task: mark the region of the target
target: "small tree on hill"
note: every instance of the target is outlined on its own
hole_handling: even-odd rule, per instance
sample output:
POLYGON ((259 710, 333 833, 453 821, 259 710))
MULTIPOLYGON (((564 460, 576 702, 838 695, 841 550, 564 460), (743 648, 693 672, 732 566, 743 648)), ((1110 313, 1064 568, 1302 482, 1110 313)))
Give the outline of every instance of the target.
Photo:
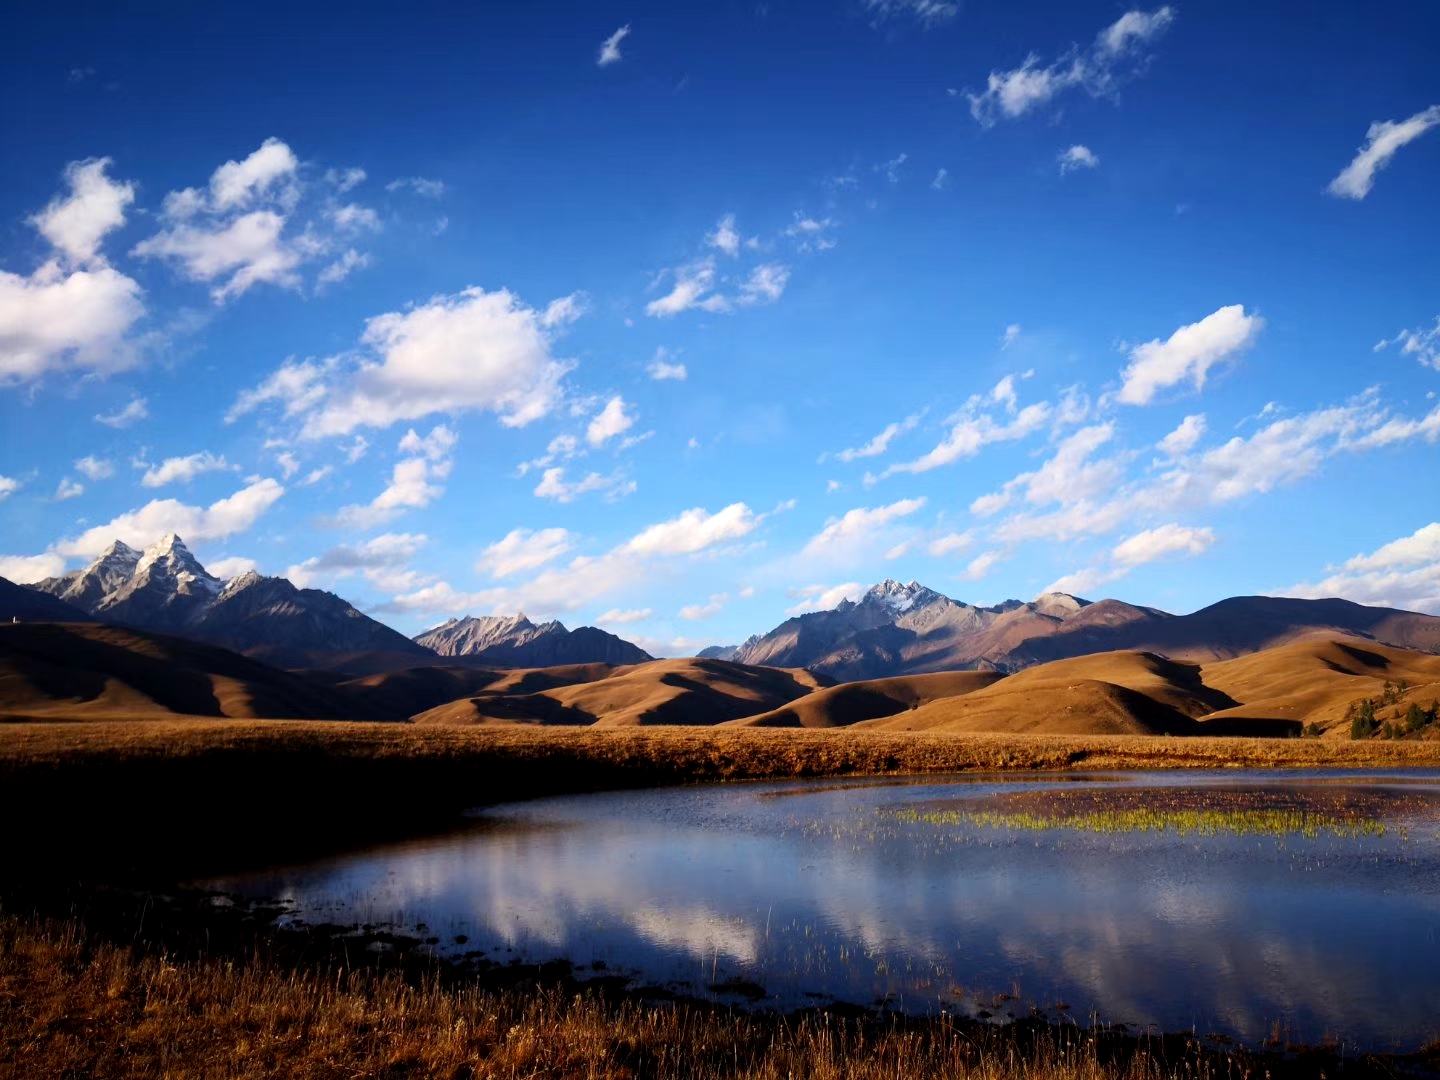
POLYGON ((1356 705, 1352 705, 1353 714, 1346 712, 1352 717, 1351 730, 1351 739, 1369 739, 1375 732, 1376 726, 1373 701, 1367 697, 1356 705))

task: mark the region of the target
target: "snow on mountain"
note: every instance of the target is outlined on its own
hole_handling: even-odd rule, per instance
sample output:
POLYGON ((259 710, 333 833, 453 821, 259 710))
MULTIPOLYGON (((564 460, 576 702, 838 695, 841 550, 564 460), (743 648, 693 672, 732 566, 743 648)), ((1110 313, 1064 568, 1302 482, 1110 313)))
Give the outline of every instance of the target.
POLYGON ((581 627, 571 632, 557 620, 535 625, 522 613, 514 616, 487 616, 452 619, 417 636, 415 642, 445 656, 475 657, 501 666, 534 667, 581 663, 636 664, 654 658, 628 641, 594 627, 581 627))

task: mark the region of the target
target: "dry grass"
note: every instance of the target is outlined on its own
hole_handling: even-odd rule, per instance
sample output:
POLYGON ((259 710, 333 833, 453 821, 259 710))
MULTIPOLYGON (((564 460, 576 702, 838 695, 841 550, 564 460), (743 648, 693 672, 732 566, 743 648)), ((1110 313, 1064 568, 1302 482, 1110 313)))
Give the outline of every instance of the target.
MULTIPOLYGON (((1324 1065, 1218 1055, 1182 1038, 1142 1041, 1028 1024, 1006 1032, 942 1019, 848 1021, 824 1013, 786 1019, 689 1006, 658 1006, 542 987, 495 993, 430 977, 416 983, 374 971, 290 970, 254 955, 242 963, 218 958, 180 959, 86 940, 76 924, 0 918, 0 1077, 148 1078, 152 1077, 317 1078, 345 1077, 632 1078, 876 1080, 896 1078, 966 1080, 1139 1080, 1323 1073, 1324 1065)), ((1351 1059, 1346 1073, 1366 1074, 1364 1061, 1351 1059)))

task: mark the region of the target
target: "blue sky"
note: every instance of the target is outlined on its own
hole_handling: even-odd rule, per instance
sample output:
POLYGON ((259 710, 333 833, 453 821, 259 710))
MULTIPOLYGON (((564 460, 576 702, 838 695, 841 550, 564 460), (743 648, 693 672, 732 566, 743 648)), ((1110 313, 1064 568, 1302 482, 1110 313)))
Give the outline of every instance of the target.
POLYGON ((0 575, 26 581, 80 565, 114 536, 139 546, 172 529, 225 574, 249 566, 334 590, 409 633, 453 615, 515 611, 601 625, 665 653, 736 640, 886 577, 914 579, 972 603, 1031 597, 1052 586, 1186 612, 1233 594, 1339 595, 1440 613, 1440 215, 1439 8, 1423 3, 998 4, 979 0, 774 0, 765 4, 206 6, 29 10, 12 20, 0 180, 0 575))

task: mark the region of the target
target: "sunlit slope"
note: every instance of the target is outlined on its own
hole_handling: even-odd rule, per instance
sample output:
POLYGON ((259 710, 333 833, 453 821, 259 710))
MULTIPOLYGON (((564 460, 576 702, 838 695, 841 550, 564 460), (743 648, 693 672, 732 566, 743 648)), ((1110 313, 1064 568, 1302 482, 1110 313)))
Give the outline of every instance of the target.
POLYGON ((1240 702, 1206 719, 1284 719, 1317 724, 1328 733, 1348 738, 1347 707, 1365 697, 1376 701, 1378 720, 1387 720, 1413 702, 1425 707, 1440 696, 1440 656, 1379 645, 1365 639, 1316 637, 1250 655, 1202 666, 1204 683, 1240 702), (1390 705, 1380 705, 1387 681, 1394 687, 1407 686, 1403 696, 1390 705))
POLYGON ((179 715, 261 719, 384 719, 344 693, 301 676, 275 669, 227 650, 173 637, 96 624, 33 623, 0 625, 0 719, 140 719, 179 715))
POLYGON ((829 728, 849 726, 869 720, 893 716, 939 699, 957 697, 985 688, 1003 677, 997 672, 961 671, 897 677, 840 684, 820 689, 771 711, 729 722, 728 726, 829 728))
POLYGON ((658 725, 712 725, 766 712, 810 693, 825 682, 807 671, 757 667, 716 660, 675 659, 617 668, 605 678, 526 693, 483 693, 414 716, 417 723, 483 723, 514 722, 611 726, 658 725))

